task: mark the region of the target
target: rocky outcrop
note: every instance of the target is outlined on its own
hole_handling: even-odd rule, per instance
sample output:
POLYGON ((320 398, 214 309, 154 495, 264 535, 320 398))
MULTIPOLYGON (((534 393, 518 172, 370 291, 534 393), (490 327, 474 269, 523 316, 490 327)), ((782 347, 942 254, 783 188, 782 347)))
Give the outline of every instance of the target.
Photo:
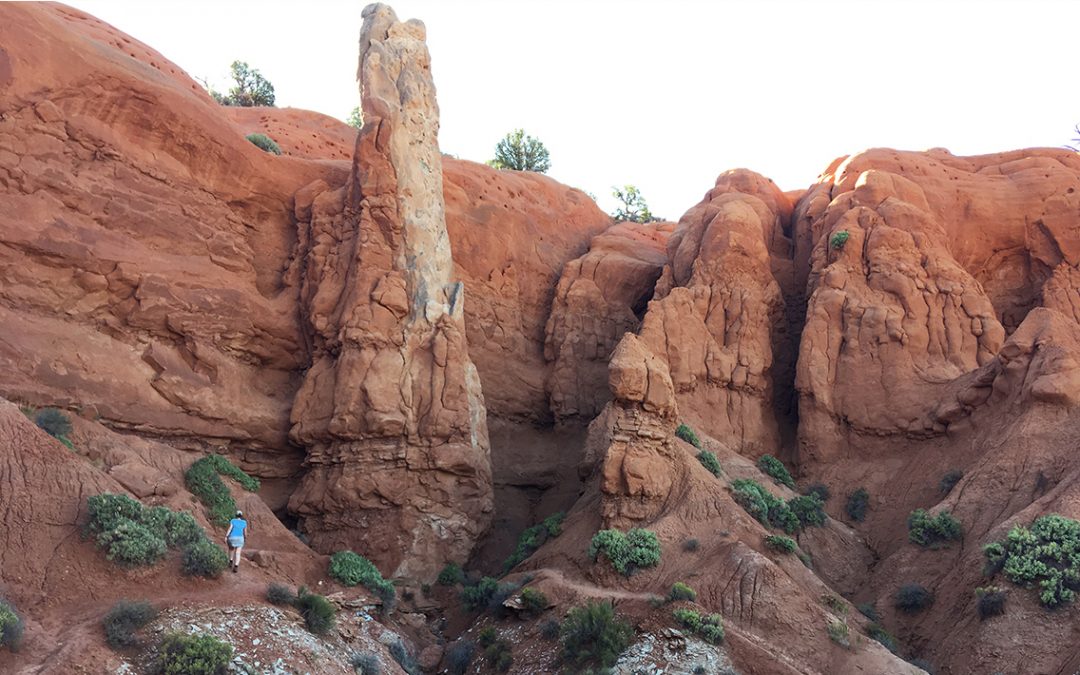
POLYGON ((602 496, 602 515, 605 527, 627 528, 649 522, 662 513, 678 473, 674 433, 678 416, 674 389, 665 363, 650 352, 647 346, 634 334, 628 333, 621 339, 610 359, 608 382, 613 399, 591 425, 589 432, 589 458, 595 458, 600 467, 600 489, 602 496))
POLYGON ((453 280, 453 265, 444 214, 441 157, 437 146, 438 114, 422 22, 399 22, 388 6, 372 5, 365 9, 359 75, 365 124, 359 135, 350 181, 344 189, 311 196, 319 183, 297 195, 298 220, 310 219, 301 241, 305 265, 301 294, 313 357, 292 411, 291 439, 307 448, 304 479, 290 501, 290 510, 302 516, 301 526, 319 550, 354 548, 398 574, 431 577, 448 560, 463 561, 491 519, 492 491, 486 414, 477 371, 469 358, 465 335, 463 285, 453 280))
POLYGON ((559 280, 546 329, 545 357, 552 367, 548 383, 551 411, 558 422, 592 420, 610 399, 610 390, 607 384, 607 362, 624 334, 637 331, 657 281, 667 261, 665 248, 673 228, 672 223, 653 223, 619 222, 592 239, 588 254, 566 264, 559 280))
POLYGON ((792 208, 787 196, 767 179, 745 169, 723 173, 702 202, 682 216, 668 244, 670 265, 658 283, 657 293, 646 314, 640 332, 642 340, 669 365, 682 419, 751 455, 778 452, 779 426, 772 412, 774 346, 786 328, 783 320, 784 302, 781 287, 776 277, 784 267, 789 248, 785 230, 792 208))

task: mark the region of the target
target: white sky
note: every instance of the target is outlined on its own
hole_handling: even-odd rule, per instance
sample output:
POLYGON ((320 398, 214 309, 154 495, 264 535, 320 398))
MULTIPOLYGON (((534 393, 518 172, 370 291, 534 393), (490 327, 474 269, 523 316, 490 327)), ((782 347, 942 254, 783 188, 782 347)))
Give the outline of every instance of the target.
MULTIPOLYGON (((391 3, 400 18, 421 18, 426 24, 442 118, 440 143, 444 152, 480 162, 491 158, 497 141, 516 126, 541 139, 551 151, 551 176, 597 195, 602 209, 612 210, 611 185, 637 184, 656 215, 675 220, 702 197, 722 170, 746 166, 772 178, 784 189, 807 187, 834 157, 876 145, 919 150, 941 145, 960 155, 1036 146, 1060 146, 1071 141, 1080 118, 1080 1, 918 0, 831 2, 765 0, 740 2, 600 0, 489 1, 399 0, 391 3)), ((227 89, 228 65, 237 58, 260 70, 275 86, 278 105, 312 109, 344 119, 358 101, 355 79, 362 1, 252 2, 68 0, 153 47, 190 73, 227 89)))

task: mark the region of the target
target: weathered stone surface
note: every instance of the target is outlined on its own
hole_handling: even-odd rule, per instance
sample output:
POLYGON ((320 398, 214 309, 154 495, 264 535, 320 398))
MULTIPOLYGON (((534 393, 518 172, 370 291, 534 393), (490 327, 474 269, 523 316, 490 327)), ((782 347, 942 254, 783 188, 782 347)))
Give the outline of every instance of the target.
POLYGON ((291 438, 307 448, 306 474, 289 503, 315 547, 325 550, 350 548, 363 552, 396 575, 431 576, 448 560, 463 561, 491 519, 492 489, 486 415, 478 374, 468 355, 463 314, 463 285, 453 281, 453 266, 444 215, 441 157, 437 146, 438 114, 422 22, 400 22, 387 6, 375 4, 364 9, 359 75, 364 126, 359 135, 350 181, 344 190, 319 194, 312 203, 310 221, 302 239, 306 263, 301 292, 313 353, 312 365, 293 405, 291 438))
POLYGON ((626 333, 620 341, 611 357, 608 382, 613 399, 591 425, 589 432, 589 455, 600 461, 602 510, 605 526, 625 528, 654 518, 660 514, 673 484, 676 471, 674 436, 678 415, 674 388, 665 362, 652 354, 642 340, 632 333, 626 333))
POLYGON ((551 365, 548 387, 550 391, 550 407, 557 421, 590 421, 610 399, 606 378, 607 361, 625 333, 636 332, 655 285, 667 261, 665 248, 673 227, 672 223, 651 223, 619 222, 592 239, 588 254, 568 263, 562 271, 546 329, 545 356, 551 365))

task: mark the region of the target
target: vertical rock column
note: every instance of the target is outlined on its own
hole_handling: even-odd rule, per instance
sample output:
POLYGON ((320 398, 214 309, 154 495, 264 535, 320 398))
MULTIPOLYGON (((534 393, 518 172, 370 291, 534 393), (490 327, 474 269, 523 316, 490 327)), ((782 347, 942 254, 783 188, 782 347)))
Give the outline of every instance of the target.
POLYGON ((359 73, 364 124, 359 135, 349 185, 342 191, 321 193, 310 205, 311 215, 300 237, 299 254, 303 257, 302 309, 311 341, 312 363, 293 407, 291 438, 307 448, 306 473, 289 504, 314 547, 326 552, 349 547, 372 558, 384 572, 421 577, 433 576, 447 561, 463 562, 491 520, 493 497, 486 415, 478 374, 467 352, 463 314, 463 286, 452 281, 453 262, 445 222, 441 155, 437 144, 438 112, 422 22, 399 22, 390 7, 374 3, 363 11, 359 73))

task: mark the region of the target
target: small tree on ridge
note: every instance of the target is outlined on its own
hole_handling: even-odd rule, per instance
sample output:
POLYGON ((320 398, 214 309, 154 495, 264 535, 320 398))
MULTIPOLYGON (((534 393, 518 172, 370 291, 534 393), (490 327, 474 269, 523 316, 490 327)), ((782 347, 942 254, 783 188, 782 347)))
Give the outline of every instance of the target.
POLYGON ((645 223, 657 220, 652 214, 638 188, 632 185, 626 185, 622 188, 613 187, 613 195, 621 204, 613 215, 616 221, 629 221, 641 223, 645 223))
POLYGON ((525 134, 524 130, 519 128, 506 135, 496 146, 495 157, 488 164, 494 168, 545 173, 550 167, 549 152, 540 140, 525 134))

